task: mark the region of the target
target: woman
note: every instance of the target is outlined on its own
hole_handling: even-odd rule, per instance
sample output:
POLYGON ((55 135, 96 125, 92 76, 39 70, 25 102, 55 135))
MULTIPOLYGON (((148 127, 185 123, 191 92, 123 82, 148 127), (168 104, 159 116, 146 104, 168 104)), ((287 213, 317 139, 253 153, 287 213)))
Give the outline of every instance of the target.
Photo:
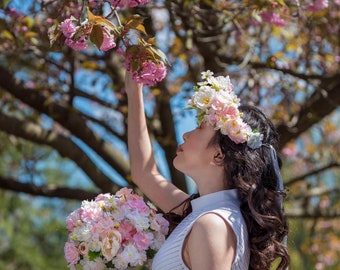
POLYGON ((190 108, 197 109, 198 127, 183 135, 184 143, 180 145, 173 163, 176 168, 192 178, 197 186, 198 194, 190 196, 177 188, 160 174, 155 162, 145 119, 142 91, 142 85, 134 82, 129 72, 126 76, 126 90, 128 97, 128 141, 132 178, 144 194, 171 218, 172 224, 179 223, 158 252, 153 262, 153 270, 182 269, 202 270, 227 269, 270 269, 274 260, 279 259, 277 269, 285 269, 289 263, 289 256, 283 243, 288 231, 282 204, 284 194, 278 166, 278 161, 274 149, 278 143, 278 137, 272 124, 261 111, 251 106, 240 106, 239 101, 233 91, 228 77, 214 77, 212 71, 202 72, 202 80, 195 88, 196 92, 189 102, 190 108))

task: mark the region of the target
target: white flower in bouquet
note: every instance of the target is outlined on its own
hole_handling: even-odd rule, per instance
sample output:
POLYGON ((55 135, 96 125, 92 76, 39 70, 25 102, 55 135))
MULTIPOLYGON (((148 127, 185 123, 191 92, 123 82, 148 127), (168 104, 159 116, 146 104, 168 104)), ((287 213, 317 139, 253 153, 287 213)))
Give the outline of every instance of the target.
POLYGON ((83 201, 80 208, 70 213, 66 220, 66 226, 68 230, 68 238, 64 248, 65 258, 70 269, 81 269, 85 270, 100 269, 124 269, 145 264, 147 260, 152 258, 165 240, 165 237, 168 232, 168 222, 161 214, 157 213, 156 207, 149 202, 145 203, 142 197, 134 193, 131 189, 123 188, 114 195, 108 194, 100 194, 92 201, 83 201))

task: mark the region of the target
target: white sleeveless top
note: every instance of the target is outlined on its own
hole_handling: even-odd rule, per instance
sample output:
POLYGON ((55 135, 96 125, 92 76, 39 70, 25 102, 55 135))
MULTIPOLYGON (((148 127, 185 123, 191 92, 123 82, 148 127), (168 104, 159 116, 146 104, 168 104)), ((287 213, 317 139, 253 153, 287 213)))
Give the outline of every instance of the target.
POLYGON ((236 189, 225 190, 205 195, 191 201, 193 211, 179 224, 160 248, 153 260, 152 266, 152 270, 190 270, 185 264, 182 257, 182 249, 184 240, 196 220, 203 215, 207 213, 215 213, 219 215, 230 225, 233 230, 237 240, 236 254, 230 270, 248 270, 250 256, 248 244, 248 235, 247 228, 240 210, 240 202, 238 198, 236 189))

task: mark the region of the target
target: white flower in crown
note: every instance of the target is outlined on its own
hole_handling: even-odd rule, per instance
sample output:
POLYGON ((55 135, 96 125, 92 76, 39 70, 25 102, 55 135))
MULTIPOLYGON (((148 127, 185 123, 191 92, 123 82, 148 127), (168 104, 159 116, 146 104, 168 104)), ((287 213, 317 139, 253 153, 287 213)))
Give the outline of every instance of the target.
POLYGON ((240 101, 236 94, 234 93, 232 84, 231 84, 229 76, 220 76, 214 77, 212 72, 208 70, 201 73, 201 77, 203 81, 199 82, 194 87, 195 92, 192 97, 188 102, 189 108, 197 110, 197 117, 199 125, 203 121, 205 121, 221 132, 222 134, 226 135, 237 144, 246 142, 249 147, 253 149, 260 147, 262 144, 263 135, 256 131, 253 131, 249 125, 242 120, 242 112, 239 111, 240 101))

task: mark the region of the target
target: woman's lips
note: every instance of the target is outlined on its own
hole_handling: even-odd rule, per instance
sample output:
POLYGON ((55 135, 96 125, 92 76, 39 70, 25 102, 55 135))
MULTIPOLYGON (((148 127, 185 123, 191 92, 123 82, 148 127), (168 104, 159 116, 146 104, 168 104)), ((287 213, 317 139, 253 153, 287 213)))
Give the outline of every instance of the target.
POLYGON ((183 150, 181 146, 180 145, 177 149, 176 153, 178 154, 179 153, 183 152, 183 150))

